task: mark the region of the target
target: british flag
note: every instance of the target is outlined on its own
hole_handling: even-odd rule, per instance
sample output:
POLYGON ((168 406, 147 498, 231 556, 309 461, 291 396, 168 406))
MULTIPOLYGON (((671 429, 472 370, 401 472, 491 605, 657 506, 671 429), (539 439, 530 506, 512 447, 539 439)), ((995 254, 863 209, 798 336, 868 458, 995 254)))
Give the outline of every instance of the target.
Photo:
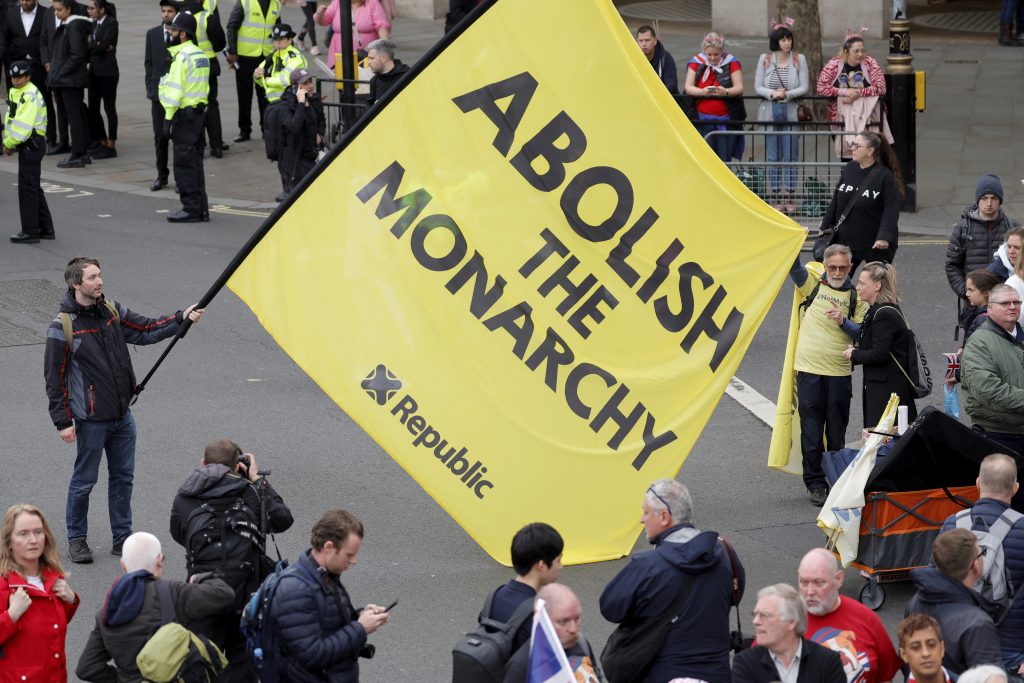
POLYGON ((960 353, 944 353, 947 362, 947 366, 945 376, 945 381, 957 381, 957 377, 960 367, 960 353))

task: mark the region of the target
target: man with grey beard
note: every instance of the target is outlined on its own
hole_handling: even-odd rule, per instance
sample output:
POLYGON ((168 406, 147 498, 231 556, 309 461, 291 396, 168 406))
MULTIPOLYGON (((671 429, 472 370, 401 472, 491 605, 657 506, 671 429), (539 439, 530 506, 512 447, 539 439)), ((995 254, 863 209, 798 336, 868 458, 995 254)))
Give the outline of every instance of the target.
POLYGON ((797 341, 795 361, 797 396, 800 421, 803 479, 812 505, 823 506, 828 494, 828 487, 822 465, 822 455, 825 450, 834 451, 845 447, 852 392, 852 365, 841 354, 855 337, 869 305, 858 299, 850 278, 852 267, 852 253, 846 245, 833 244, 824 251, 824 271, 810 271, 800 263, 799 256, 790 271, 790 276, 804 300, 801 309, 802 316, 797 341))

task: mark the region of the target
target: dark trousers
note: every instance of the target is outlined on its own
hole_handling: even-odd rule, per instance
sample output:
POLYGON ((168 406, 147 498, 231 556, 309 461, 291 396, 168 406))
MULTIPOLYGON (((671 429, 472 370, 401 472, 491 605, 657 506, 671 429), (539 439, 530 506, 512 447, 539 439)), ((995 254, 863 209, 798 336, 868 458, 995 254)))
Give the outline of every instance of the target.
POLYGON ((88 524, 89 496, 98 479, 100 462, 105 451, 107 459, 108 479, 108 510, 113 543, 124 541, 132 532, 131 498, 132 494, 137 430, 130 410, 122 419, 103 421, 75 420, 77 454, 69 487, 66 512, 66 526, 69 541, 87 538, 88 524))
POLYGON ((223 144, 223 137, 221 120, 218 99, 218 76, 211 73, 209 79, 209 87, 208 100, 205 117, 205 126, 209 144, 212 149, 220 149, 223 144))
POLYGON ((90 85, 88 91, 88 110, 89 124, 92 140, 98 142, 104 140, 117 141, 118 118, 116 108, 116 94, 119 76, 90 76, 90 85), (100 112, 101 104, 107 119, 106 129, 100 112))
POLYGON ((18 146, 19 165, 18 170, 18 191, 21 226, 22 232, 36 236, 53 234, 54 230, 52 219, 45 196, 40 184, 41 176, 41 163, 46 151, 45 139, 34 132, 29 141, 18 146))
POLYGON ((317 46, 316 29, 316 23, 314 18, 317 8, 317 3, 303 2, 302 8, 305 18, 305 22, 302 30, 298 36, 298 40, 303 40, 308 34, 311 46, 317 46))
POLYGON ((82 88, 71 88, 59 87, 53 89, 55 96, 63 107, 70 133, 70 141, 73 159, 85 156, 88 140, 85 108, 83 100, 84 93, 82 88))
POLYGON ((285 193, 290 192, 314 167, 316 163, 315 159, 288 158, 286 154, 282 156, 278 163, 278 168, 282 183, 282 187, 285 193))
POLYGON ((198 216, 208 213, 203 162, 204 139, 203 134, 205 122, 204 112, 191 107, 179 109, 174 117, 172 130, 174 178, 184 210, 191 215, 198 216))
POLYGON ((165 117, 165 110, 158 100, 156 101, 151 101, 151 114, 154 136, 156 159, 156 167, 159 178, 166 180, 169 175, 168 163, 169 157, 168 151, 169 141, 162 137, 163 122, 165 117))
MULTIPOLYGON (((55 89, 51 89, 51 97, 53 104, 53 119, 55 123, 55 137, 61 146, 70 146, 68 116, 62 100, 55 89)), ((48 116, 52 113, 48 109, 48 116)))
POLYGON ((253 129, 251 117, 251 110, 254 87, 255 89, 260 122, 259 130, 262 131, 264 111, 267 103, 264 88, 254 82, 253 76, 254 70, 266 61, 264 57, 257 57, 239 56, 236 65, 235 76, 238 107, 238 121, 239 131, 243 133, 251 133, 253 129))
POLYGON ((840 450, 845 446, 852 392, 852 379, 850 375, 838 377, 818 375, 804 372, 797 372, 797 389, 800 420, 803 479, 808 489, 825 487, 827 483, 822 466, 822 452, 840 450))

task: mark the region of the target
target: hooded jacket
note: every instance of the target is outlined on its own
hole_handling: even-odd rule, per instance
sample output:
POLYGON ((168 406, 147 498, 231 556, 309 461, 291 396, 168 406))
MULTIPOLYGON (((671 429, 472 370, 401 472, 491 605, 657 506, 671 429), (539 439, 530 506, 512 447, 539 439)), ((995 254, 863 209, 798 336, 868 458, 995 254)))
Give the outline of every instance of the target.
POLYGON ((73 335, 72 350, 68 352, 62 323, 59 317, 49 324, 44 357, 44 372, 51 419, 59 431, 73 425, 73 419, 98 421, 120 419, 127 413, 136 385, 127 343, 142 345, 156 343, 176 333, 182 321, 182 311, 155 319, 143 317, 114 302, 118 315, 116 320, 103 301, 93 306, 81 306, 70 289, 61 303, 60 311, 71 314, 73 335))
MULTIPOLYGON (((645 673, 644 682, 659 683, 678 677, 692 678, 715 683, 730 680, 730 610, 733 604, 732 571, 729 558, 715 531, 700 532, 689 523, 670 528, 653 540, 654 550, 636 555, 606 586, 600 598, 600 610, 605 619, 614 623, 636 624, 659 617, 678 594, 687 575, 692 579, 690 592, 660 651, 645 673)), ((740 599, 745 585, 745 576, 742 564, 736 563, 740 599)))
POLYGON ((411 68, 406 64, 395 58, 393 69, 387 73, 374 74, 370 81, 368 105, 371 105, 383 97, 411 68))
POLYGON ((679 95, 677 66, 674 59, 664 46, 662 42, 656 42, 654 53, 650 61, 651 64, 659 78, 664 84, 670 93, 674 95, 679 95))
POLYGON ((1002 668, 998 634, 992 617, 996 607, 991 601, 935 568, 924 567, 911 570, 911 575, 917 591, 904 608, 904 616, 917 612, 931 615, 939 622, 946 647, 942 665, 952 673, 959 674, 972 667, 984 664, 991 664, 1002 668))
POLYGON ((47 85, 52 88, 86 88, 89 84, 89 73, 88 69, 89 57, 88 39, 92 25, 88 18, 72 14, 56 28, 54 36, 51 66, 47 77, 47 85))
MULTIPOLYGON (((992 432, 1016 434, 1024 434, 1024 346, 1014 341, 1008 332, 988 318, 969 338, 964 349, 961 365, 961 379, 964 392, 964 405, 974 424, 992 432)), ((1018 335, 1024 335, 1018 323, 1018 335)))
POLYGON ((999 246, 993 254, 993 260, 986 266, 986 270, 996 275, 999 279, 1004 281, 1014 274, 1014 265, 1010 260, 1005 242, 999 246))
MULTIPOLYGON (((111 587, 96 617, 95 624, 76 667, 76 674, 80 680, 96 683, 142 683, 136 663, 136 655, 162 624, 160 604, 156 589, 157 578, 144 569, 120 576, 111 587)), ((232 589, 220 578, 208 577, 201 582, 190 584, 174 581, 169 582, 177 621, 185 624, 214 614, 229 607, 234 598, 232 589)))
MULTIPOLYGON (((999 249, 1009 229, 1020 226, 1019 221, 1012 219, 1000 208, 997 217, 991 221, 983 219, 976 204, 967 207, 951 233, 946 255, 945 266, 947 279, 954 292, 960 297, 965 299, 966 274, 974 270, 987 268, 991 261, 991 255, 999 249)), ((1005 247, 1003 253, 1005 257, 1005 247)))

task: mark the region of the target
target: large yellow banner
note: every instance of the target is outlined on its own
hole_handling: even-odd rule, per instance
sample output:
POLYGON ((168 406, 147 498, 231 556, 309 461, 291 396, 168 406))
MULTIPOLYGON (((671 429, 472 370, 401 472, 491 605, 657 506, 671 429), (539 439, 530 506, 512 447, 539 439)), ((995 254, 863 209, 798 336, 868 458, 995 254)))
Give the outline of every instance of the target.
POLYGON ((629 553, 638 535, 641 497, 652 480, 676 476, 745 352, 804 239, 803 230, 762 203, 715 157, 668 94, 609 0, 497 0, 451 44, 419 65, 401 90, 317 170, 317 176, 281 215, 228 282, 287 353, 421 485, 491 556, 507 565, 511 536, 525 523, 545 520, 564 535, 567 564, 612 559, 629 553))

